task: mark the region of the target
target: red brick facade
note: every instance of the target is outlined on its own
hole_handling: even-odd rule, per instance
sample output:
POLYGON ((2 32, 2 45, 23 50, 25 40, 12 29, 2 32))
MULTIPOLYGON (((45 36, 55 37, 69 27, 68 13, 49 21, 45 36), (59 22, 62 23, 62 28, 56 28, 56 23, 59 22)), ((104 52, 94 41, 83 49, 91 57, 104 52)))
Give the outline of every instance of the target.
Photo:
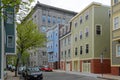
POLYGON ((91 64, 91 73, 110 73, 111 71, 110 63, 110 59, 104 59, 102 64, 100 61, 100 59, 93 59, 91 60, 84 60, 82 61, 81 59, 80 64, 80 72, 82 72, 82 65, 83 61, 89 61, 91 64))
MULTIPOLYGON (((64 61, 61 61, 60 64, 60 69, 62 70, 66 70, 66 66, 64 61)), ((70 65, 70 71, 72 71, 72 61, 69 61, 70 65)))
POLYGON ((111 67, 111 74, 114 75, 120 75, 120 67, 111 67))

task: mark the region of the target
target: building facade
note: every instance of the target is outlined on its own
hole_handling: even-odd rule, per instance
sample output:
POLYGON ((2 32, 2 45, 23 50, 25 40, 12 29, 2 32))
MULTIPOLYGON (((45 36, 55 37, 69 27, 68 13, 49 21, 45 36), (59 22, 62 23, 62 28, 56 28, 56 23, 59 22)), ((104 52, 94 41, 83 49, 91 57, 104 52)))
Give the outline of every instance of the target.
MULTIPOLYGON (((15 10, 14 8, 9 6, 9 7, 4 8, 4 9, 0 9, 2 10, 0 11, 3 12, 3 10, 4 10, 4 13, 2 13, 1 14, 0 19, 0 80, 4 80, 4 70, 6 67, 6 56, 9 55, 15 55, 16 51, 16 41, 15 43, 16 39, 16 35, 14 34, 16 34, 15 21, 15 12, 14 14, 15 10), (3 17, 4 16, 6 17, 3 17)), ((1 4, 1 0, 0 1, 0 6, 4 6, 1 4)))
POLYGON ((48 60, 49 66, 55 69, 58 69, 59 67, 59 26, 61 25, 57 24, 47 30, 47 46, 48 60))
POLYGON ((111 74, 118 75, 120 75, 120 9, 119 11, 120 5, 120 0, 111 0, 111 14, 112 12, 111 19, 111 32, 110 30, 111 34, 111 74))
POLYGON ((61 70, 72 71, 72 61, 71 48, 71 28, 70 24, 65 24, 61 26, 60 29, 60 35, 59 33, 60 37, 59 35, 60 47, 60 52, 59 50, 60 54, 60 68, 61 70))
POLYGON ((71 49, 72 55, 72 71, 77 71, 91 73, 110 73, 110 20, 109 11, 110 7, 103 5, 102 4, 93 2, 87 7, 74 17, 72 18, 71 23, 72 21, 71 34, 71 43, 72 51, 71 49))
MULTIPOLYGON (((46 34, 47 27, 48 28, 49 28, 55 25, 56 24, 67 23, 73 16, 77 14, 77 13, 70 11, 62 9, 47 5, 37 2, 37 4, 35 6, 24 20, 33 20, 34 24, 35 22, 38 27, 39 31, 41 31, 45 33, 46 34)), ((38 62, 41 62, 41 64, 36 64, 36 66, 45 65, 49 64, 48 63, 47 47, 43 48, 41 48, 41 49, 36 51, 39 51, 35 53, 39 55, 39 56, 34 57, 36 56, 33 57, 36 58, 35 64, 38 60, 38 62), (42 57, 45 52, 46 56, 42 57), (46 62, 46 64, 42 64, 45 62, 46 62), (41 53, 42 52, 44 53, 41 53), (44 60, 46 61, 43 61, 44 60)), ((32 64, 31 60, 30 63, 30 64, 32 64)), ((33 58, 32 56, 29 58, 33 58)), ((31 66, 33 65, 31 65, 29 65, 31 66)))

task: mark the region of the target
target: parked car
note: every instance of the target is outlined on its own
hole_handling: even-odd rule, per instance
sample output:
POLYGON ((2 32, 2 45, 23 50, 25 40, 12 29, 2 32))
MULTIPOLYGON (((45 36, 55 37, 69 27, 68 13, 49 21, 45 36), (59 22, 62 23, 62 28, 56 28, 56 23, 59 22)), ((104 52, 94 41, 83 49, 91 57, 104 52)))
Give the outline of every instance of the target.
POLYGON ((47 71, 52 72, 54 70, 48 66, 45 66, 40 69, 43 71, 47 71))
POLYGON ((11 71, 14 72, 15 70, 15 66, 12 66, 11 71))
POLYGON ((27 69, 26 68, 25 66, 22 66, 18 68, 18 74, 22 74, 23 70, 27 69))
POLYGON ((43 78, 42 70, 41 72, 40 69, 37 67, 31 67, 27 68, 25 71, 24 69, 23 76, 25 79, 26 80, 42 80, 43 78))

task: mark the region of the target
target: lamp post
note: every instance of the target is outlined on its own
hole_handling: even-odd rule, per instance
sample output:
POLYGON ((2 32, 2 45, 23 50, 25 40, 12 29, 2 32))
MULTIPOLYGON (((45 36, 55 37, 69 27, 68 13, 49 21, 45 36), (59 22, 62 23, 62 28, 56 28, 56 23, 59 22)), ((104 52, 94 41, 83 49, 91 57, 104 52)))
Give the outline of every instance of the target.
POLYGON ((101 74, 103 78, 103 53, 101 53, 100 57, 101 69, 101 74))
POLYGON ((101 74, 103 78, 103 59, 104 57, 103 52, 104 54, 107 50, 106 47, 100 55, 100 59, 101 67, 101 74))

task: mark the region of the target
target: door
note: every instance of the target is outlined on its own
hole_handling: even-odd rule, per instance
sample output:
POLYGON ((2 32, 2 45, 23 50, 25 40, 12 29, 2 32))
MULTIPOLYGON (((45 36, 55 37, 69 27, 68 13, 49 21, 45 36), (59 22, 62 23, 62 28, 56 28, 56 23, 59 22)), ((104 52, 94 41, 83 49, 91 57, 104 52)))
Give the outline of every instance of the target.
POLYGON ((82 66, 82 72, 90 73, 91 71, 91 63, 88 61, 83 61, 82 66))

